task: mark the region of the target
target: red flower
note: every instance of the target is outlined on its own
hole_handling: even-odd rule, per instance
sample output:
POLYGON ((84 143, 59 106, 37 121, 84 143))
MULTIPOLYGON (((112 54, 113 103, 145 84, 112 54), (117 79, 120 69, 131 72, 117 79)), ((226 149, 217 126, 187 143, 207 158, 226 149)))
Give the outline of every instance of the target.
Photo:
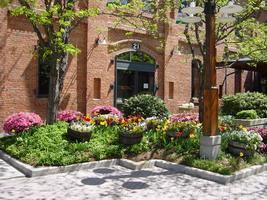
POLYGON ((177 133, 176 131, 176 137, 182 137, 183 136, 183 132, 182 131, 178 131, 177 133))

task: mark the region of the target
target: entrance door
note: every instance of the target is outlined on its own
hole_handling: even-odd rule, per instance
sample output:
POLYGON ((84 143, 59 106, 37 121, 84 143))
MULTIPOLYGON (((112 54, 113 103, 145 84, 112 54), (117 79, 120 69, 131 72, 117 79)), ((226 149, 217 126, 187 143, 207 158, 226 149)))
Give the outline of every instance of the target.
POLYGON ((155 60, 142 52, 128 52, 118 56, 116 62, 116 74, 115 95, 114 102, 115 106, 120 107, 123 102, 127 99, 135 95, 140 94, 149 94, 154 95, 155 87, 154 81, 155 67, 155 60), (147 62, 144 62, 144 58, 145 58, 147 62))

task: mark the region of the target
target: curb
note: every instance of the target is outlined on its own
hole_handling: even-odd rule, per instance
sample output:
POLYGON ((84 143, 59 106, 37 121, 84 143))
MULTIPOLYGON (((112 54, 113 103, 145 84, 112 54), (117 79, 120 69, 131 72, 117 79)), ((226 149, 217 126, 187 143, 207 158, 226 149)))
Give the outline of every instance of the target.
POLYGON ((33 167, 30 165, 21 162, 13 158, 9 155, 0 150, 0 158, 2 159, 22 173, 27 177, 31 177, 42 176, 47 175, 60 173, 71 172, 81 170, 98 168, 105 167, 111 167, 118 164, 118 160, 116 159, 96 161, 95 161, 84 163, 75 164, 64 166, 41 167, 33 167))
POLYGON ((174 171, 178 173, 186 174, 191 176, 200 178, 226 185, 227 184, 262 172, 267 170, 267 163, 260 165, 253 166, 239 171, 232 175, 223 175, 208 171, 200 169, 178 164, 167 161, 154 159, 146 161, 137 162, 125 159, 116 159, 96 161, 89 162, 56 167, 58 166, 48 167, 38 167, 36 168, 29 165, 21 162, 13 158, 9 155, 0 150, 0 158, 21 172, 27 177, 33 177, 61 173, 71 172, 80 170, 91 169, 107 167, 111 167, 117 165, 133 170, 141 170, 143 169, 157 167, 171 171, 174 171))

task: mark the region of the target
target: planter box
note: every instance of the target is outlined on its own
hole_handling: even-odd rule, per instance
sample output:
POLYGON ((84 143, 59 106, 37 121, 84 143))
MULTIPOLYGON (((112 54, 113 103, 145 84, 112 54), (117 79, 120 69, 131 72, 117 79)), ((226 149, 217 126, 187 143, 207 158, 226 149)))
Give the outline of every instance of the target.
POLYGON ((82 142, 89 141, 91 137, 91 132, 81 132, 75 131, 69 128, 68 128, 67 132, 67 136, 69 140, 73 141, 77 141, 82 142))
POLYGON ((234 120, 237 125, 241 125, 247 127, 252 127, 267 128, 267 118, 261 118, 259 119, 236 119, 234 120))
POLYGON ((120 132, 119 135, 119 141, 121 144, 130 145, 140 143, 142 139, 143 135, 143 133, 128 133, 120 132))
POLYGON ((229 142, 228 147, 228 151, 232 154, 238 156, 239 156, 241 152, 245 155, 243 156, 249 157, 253 155, 255 153, 251 151, 246 148, 246 144, 234 141, 230 141, 232 142, 229 142))

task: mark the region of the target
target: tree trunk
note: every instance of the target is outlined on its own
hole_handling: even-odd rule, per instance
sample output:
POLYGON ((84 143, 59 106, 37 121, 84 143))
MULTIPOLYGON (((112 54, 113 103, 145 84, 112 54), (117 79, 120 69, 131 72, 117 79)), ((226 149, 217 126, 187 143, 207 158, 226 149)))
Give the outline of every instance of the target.
POLYGON ((204 93, 205 75, 203 63, 199 60, 198 61, 200 73, 200 80, 199 97, 199 122, 201 123, 203 122, 204 114, 204 103, 203 99, 204 93))
POLYGON ((58 111, 60 101, 60 97, 63 87, 65 72, 67 67, 68 53, 63 53, 58 57, 61 59, 53 59, 54 61, 52 62, 50 74, 49 90, 48 103, 47 122, 47 124, 52 124, 57 121, 56 120, 56 116, 58 111))

